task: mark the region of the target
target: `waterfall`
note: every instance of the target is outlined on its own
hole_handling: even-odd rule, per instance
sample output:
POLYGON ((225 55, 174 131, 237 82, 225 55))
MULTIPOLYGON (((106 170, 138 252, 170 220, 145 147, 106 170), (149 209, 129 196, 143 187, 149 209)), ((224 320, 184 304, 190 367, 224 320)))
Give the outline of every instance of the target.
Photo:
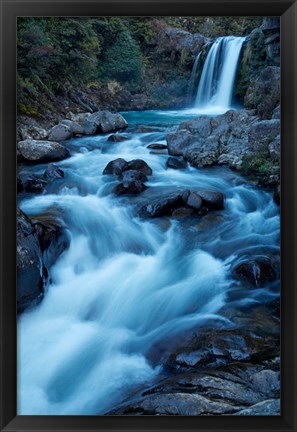
POLYGON ((238 62, 242 46, 245 40, 245 37, 238 37, 229 36, 225 37, 219 37, 213 44, 207 56, 203 69, 199 84, 195 105, 196 108, 211 109, 220 109, 225 110, 231 107, 234 86, 238 62))
POLYGON ((201 56, 201 52, 200 51, 196 57, 191 74, 188 91, 188 103, 190 104, 194 91, 195 81, 197 71, 199 62, 201 56))

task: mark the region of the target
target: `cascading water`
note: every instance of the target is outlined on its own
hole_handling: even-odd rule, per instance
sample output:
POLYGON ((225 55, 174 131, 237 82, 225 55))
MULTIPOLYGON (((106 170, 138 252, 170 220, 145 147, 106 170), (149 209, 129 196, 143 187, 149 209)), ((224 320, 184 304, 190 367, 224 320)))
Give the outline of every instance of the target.
MULTIPOLYGON (((48 194, 23 197, 20 207, 30 216, 53 212, 63 220, 69 232, 70 246, 50 270, 51 283, 43 301, 38 307, 21 315, 19 320, 18 347, 18 414, 81 415, 102 414, 115 407, 140 385, 150 385, 159 373, 159 359, 155 347, 165 349, 183 332, 210 318, 224 319, 216 314, 223 305, 230 285, 229 261, 244 249, 262 246, 277 249, 279 240, 279 212, 270 194, 253 187, 236 174, 224 168, 198 170, 190 167, 183 171, 166 169, 167 155, 151 154, 146 145, 155 142, 164 142, 169 129, 164 128, 160 132, 140 134, 130 132, 130 139, 120 143, 107 143, 107 136, 77 138, 67 142, 73 157, 57 164, 65 171, 65 178, 54 182, 48 194), (134 209, 161 189, 178 187, 193 189, 206 188, 222 191, 226 195, 225 209, 200 218, 183 220, 163 219, 148 221, 139 219, 134 209), (136 157, 145 160, 153 169, 148 190, 132 198, 115 197, 110 193, 116 182, 115 178, 101 174, 107 163, 118 156, 130 161, 136 157)), ((169 124, 172 120, 170 113, 141 113, 141 121, 153 124, 169 124)), ((130 113, 125 116, 131 126, 140 113, 130 113)), ((30 168, 38 174, 44 172, 45 165, 30 168)), ((253 290, 248 295, 263 295, 263 290, 253 290)))
POLYGON ((188 103, 190 103, 193 96, 195 84, 196 75, 199 63, 201 57, 201 53, 200 51, 196 57, 191 74, 190 81, 189 80, 188 98, 188 103))
POLYGON ((220 37, 215 41, 210 49, 203 67, 201 77, 199 82, 197 95, 195 103, 195 108, 209 110, 213 112, 223 112, 231 107, 233 91, 236 75, 237 67, 242 46, 245 40, 245 37, 238 37, 229 36, 225 37, 220 37))

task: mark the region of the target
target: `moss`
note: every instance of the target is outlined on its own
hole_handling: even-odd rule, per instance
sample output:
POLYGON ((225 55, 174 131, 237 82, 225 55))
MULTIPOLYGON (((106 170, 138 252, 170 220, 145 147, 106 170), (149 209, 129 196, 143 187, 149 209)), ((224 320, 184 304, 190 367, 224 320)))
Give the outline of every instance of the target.
POLYGON ((26 105, 22 103, 19 103, 17 107, 18 116, 19 115, 27 115, 25 116, 40 118, 40 114, 33 108, 30 106, 26 105))

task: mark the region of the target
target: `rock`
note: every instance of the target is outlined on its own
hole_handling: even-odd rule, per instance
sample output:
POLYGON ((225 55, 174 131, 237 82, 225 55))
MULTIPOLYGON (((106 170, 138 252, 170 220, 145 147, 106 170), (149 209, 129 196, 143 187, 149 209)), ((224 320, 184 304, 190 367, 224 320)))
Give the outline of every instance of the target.
POLYGON ((82 126, 82 125, 71 120, 65 119, 61 121, 61 122, 62 125, 66 125, 70 130, 73 135, 79 135, 84 134, 84 130, 82 126))
POLYGON ((116 131, 124 129, 128 127, 128 124, 124 118, 119 114, 114 114, 107 111, 100 111, 92 114, 88 116, 87 120, 96 124, 97 128, 97 132, 102 133, 116 132, 116 131))
POLYGON ((244 258, 238 263, 233 266, 231 270, 232 274, 235 278, 248 283, 254 287, 260 288, 266 286, 268 283, 278 279, 279 277, 279 263, 277 259, 260 255, 248 258, 244 258))
POLYGON ((33 306, 42 300, 44 290, 43 285, 43 274, 42 255, 37 235, 35 232, 34 227, 27 216, 17 207, 17 308, 18 312, 21 312, 28 308, 33 306))
POLYGON ((47 184, 46 180, 40 176, 32 174, 32 175, 28 173, 22 173, 18 175, 17 180, 17 191, 20 192, 39 193, 43 193, 44 189, 47 184))
POLYGON ((104 169, 103 174, 106 175, 108 174, 113 175, 111 174, 119 175, 124 171, 128 169, 128 164, 124 159, 120 158, 110 161, 104 169))
POLYGON ((179 159, 174 157, 169 157, 166 163, 167 168, 180 169, 185 169, 187 165, 187 164, 183 159, 179 159))
POLYGON ((83 134, 86 135, 93 135, 97 132, 98 128, 98 126, 93 122, 86 119, 82 124, 83 134))
POLYGON ((195 192, 195 193, 199 195, 202 199, 203 205, 204 205, 210 210, 220 210, 224 208, 224 196, 222 193, 214 191, 204 190, 200 189, 195 192))
POLYGON ((188 207, 180 207, 172 212, 172 217, 179 218, 187 217, 193 215, 194 211, 195 210, 188 207))
POLYGON ((121 142, 125 141, 129 139, 127 136, 128 135, 112 134, 114 135, 110 135, 107 140, 109 142, 121 142))
POLYGON ((187 200, 187 205, 191 207, 196 210, 200 210, 202 208, 203 202, 201 196, 195 192, 191 192, 187 200))
POLYGON ((61 254, 68 248, 69 244, 69 238, 63 226, 55 220, 53 220, 50 218, 45 218, 41 219, 32 219, 32 224, 33 224, 38 237, 42 254, 43 259, 43 263, 47 270, 53 265, 61 254))
POLYGON ((147 148, 157 150, 165 150, 167 149, 167 145, 166 145, 159 143, 154 143, 149 145, 148 144, 147 148))
POLYGON ((261 118, 271 118, 273 114, 274 109, 279 105, 280 101, 280 67, 276 66, 269 66, 264 69, 261 72, 250 85, 248 89, 244 99, 244 103, 246 108, 253 109, 253 108, 257 110, 257 114, 261 116, 261 118))
POLYGON ((147 189, 147 187, 142 181, 136 180, 137 181, 133 181, 119 184, 114 187, 113 191, 116 195, 129 194, 137 194, 142 192, 147 189))
POLYGON ((280 414, 280 399, 270 399, 261 402, 250 407, 235 413, 235 415, 245 416, 243 415, 250 416, 260 415, 265 416, 279 416, 280 414))
POLYGON ((128 170, 123 172, 117 177, 124 183, 139 181, 144 182, 148 180, 146 175, 143 172, 134 170, 128 170))
POLYGON ((52 163, 48 165, 44 173, 44 177, 47 179, 52 179, 63 178, 64 176, 64 172, 59 167, 52 163))
POLYGON ((229 371, 233 363, 238 371, 237 362, 248 363, 255 363, 257 364, 267 358, 271 358, 276 352, 278 347, 276 337, 266 335, 262 337, 258 335, 250 335, 249 332, 239 328, 233 329, 221 329, 205 327, 193 338, 192 342, 181 348, 169 356, 166 363, 166 368, 173 373, 182 373, 213 369, 215 369, 227 367, 229 371))
POLYGON ((62 160, 70 157, 69 151, 61 144, 56 142, 48 141, 27 140, 23 141, 19 141, 17 145, 17 151, 18 149, 20 159, 26 162, 42 163, 62 160))
POLYGON ((36 123, 37 124, 22 125, 20 128, 20 135, 22 140, 32 139, 35 140, 43 140, 47 138, 48 134, 46 130, 36 123))
POLYGON ((251 383, 252 388, 268 397, 279 397, 280 381, 280 372, 266 369, 255 373, 251 378, 250 385, 251 383))
POLYGON ((52 128, 49 132, 48 139, 50 141, 63 141, 68 139, 72 137, 73 133, 70 127, 69 127, 65 124, 60 123, 52 128))
POLYGON ((270 144, 280 133, 280 120, 276 119, 272 119, 270 120, 266 120, 252 124, 249 129, 248 133, 249 145, 249 151, 260 153, 261 152, 266 152, 270 144))
POLYGON ((148 176, 152 175, 152 170, 146 162, 140 159, 135 159, 129 162, 126 169, 129 170, 133 170, 140 171, 144 174, 148 176))
POLYGON ((218 402, 212 401, 198 394, 191 394, 184 392, 176 392, 174 393, 169 393, 150 395, 138 401, 133 401, 132 403, 113 411, 108 414, 127 415, 175 415, 186 416, 209 415, 230 414, 236 412, 236 407, 226 402, 218 402))
POLYGON ((280 135, 277 135, 273 141, 268 145, 268 149, 270 157, 270 158, 276 162, 279 162, 280 160, 280 135))
POLYGON ((149 203, 142 206, 139 212, 139 216, 146 218, 153 218, 167 215, 171 215, 173 211, 179 208, 184 206, 182 195, 183 190, 179 192, 173 192, 165 196, 154 199, 149 203))
POLYGON ((131 109, 138 111, 147 110, 153 108, 154 104, 154 103, 151 98, 147 96, 148 95, 141 93, 143 94, 133 94, 131 100, 131 109))

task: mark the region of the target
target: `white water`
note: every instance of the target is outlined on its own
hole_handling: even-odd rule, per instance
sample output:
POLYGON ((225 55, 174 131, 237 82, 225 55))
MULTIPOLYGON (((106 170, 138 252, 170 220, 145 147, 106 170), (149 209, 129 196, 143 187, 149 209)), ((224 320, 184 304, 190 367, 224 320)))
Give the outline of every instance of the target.
MULTIPOLYGON (((127 397, 137 386, 151 383, 160 371, 158 355, 152 355, 155 346, 164 351, 176 336, 210 318, 222 319, 216 313, 224 303, 230 284, 229 262, 242 250, 264 245, 268 248, 277 248, 279 240, 279 212, 270 194, 255 189, 233 173, 225 169, 199 170, 189 167, 185 171, 165 170, 166 155, 150 154, 146 146, 153 142, 164 142, 166 129, 157 133, 143 134, 131 134, 131 140, 116 144, 106 143, 107 136, 79 138, 71 141, 72 157, 58 164, 65 172, 65 179, 55 182, 49 194, 28 197, 22 200, 21 207, 28 214, 37 215, 46 211, 58 214, 68 228, 71 240, 70 247, 59 259, 50 272, 52 282, 41 304, 33 310, 23 314, 19 319, 18 336, 18 414, 87 415, 107 412, 127 397), (148 221, 140 220, 135 214, 135 207, 147 199, 155 188, 176 187, 195 188, 200 187, 223 191, 226 196, 226 209, 204 217, 179 221, 171 219, 148 221), (117 179, 101 174, 106 164, 116 157, 144 159, 154 170, 148 184, 150 188, 137 198, 115 197, 109 194, 117 179)), ((152 123, 156 121, 157 113, 142 113, 142 119, 152 123)), ((257 290, 256 295, 263 295, 263 290, 257 290)), ((128 120, 134 122, 132 112, 128 120)))
POLYGON ((216 39, 209 51, 204 65, 199 83, 195 105, 199 110, 206 110, 217 114, 222 113, 231 107, 234 86, 238 62, 242 46, 246 38, 242 37, 227 36, 216 39))

